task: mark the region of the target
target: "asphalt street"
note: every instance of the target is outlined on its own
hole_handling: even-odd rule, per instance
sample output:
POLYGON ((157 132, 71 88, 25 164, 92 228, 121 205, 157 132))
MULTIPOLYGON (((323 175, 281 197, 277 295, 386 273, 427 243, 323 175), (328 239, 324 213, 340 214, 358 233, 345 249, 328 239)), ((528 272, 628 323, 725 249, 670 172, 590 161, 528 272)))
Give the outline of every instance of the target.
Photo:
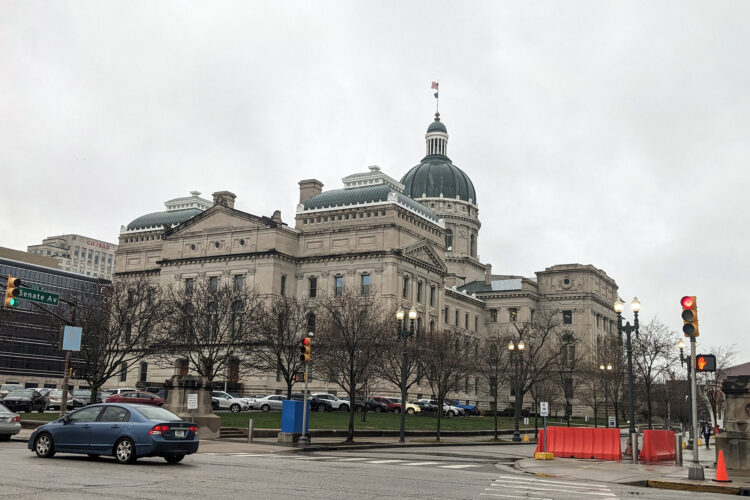
POLYGON ((119 465, 111 458, 91 459, 85 456, 57 454, 53 459, 39 459, 20 441, 0 443, 0 470, 4 471, 0 498, 28 498, 34 496, 61 499, 111 498, 118 499, 211 498, 364 498, 476 499, 487 498, 514 499, 582 499, 636 498, 661 499, 691 498, 712 499, 726 496, 662 490, 592 481, 573 481, 550 477, 542 477, 521 473, 513 468, 514 460, 528 454, 528 446, 451 446, 402 449, 361 450, 297 453, 282 447, 272 453, 232 452, 204 452, 189 456, 180 464, 170 465, 160 458, 141 459, 135 465, 119 465))

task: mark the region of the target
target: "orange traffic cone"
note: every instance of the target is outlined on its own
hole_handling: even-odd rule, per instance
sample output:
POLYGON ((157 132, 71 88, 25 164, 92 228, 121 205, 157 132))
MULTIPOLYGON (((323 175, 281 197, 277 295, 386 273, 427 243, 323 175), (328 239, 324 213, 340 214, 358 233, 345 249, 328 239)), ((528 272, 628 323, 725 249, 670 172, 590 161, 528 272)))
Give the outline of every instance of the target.
POLYGON ((716 482, 731 482, 728 477, 726 470, 723 454, 723 450, 719 450, 717 463, 716 476, 714 480, 716 482))

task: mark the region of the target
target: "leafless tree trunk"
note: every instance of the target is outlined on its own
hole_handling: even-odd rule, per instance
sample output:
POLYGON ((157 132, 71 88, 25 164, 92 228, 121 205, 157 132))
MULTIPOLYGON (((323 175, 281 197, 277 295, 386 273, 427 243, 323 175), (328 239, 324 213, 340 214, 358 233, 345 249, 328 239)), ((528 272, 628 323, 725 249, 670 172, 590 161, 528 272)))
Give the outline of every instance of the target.
POLYGON ((559 356, 555 356, 554 371, 556 376, 556 380, 560 387, 565 403, 565 415, 568 427, 570 426, 572 414, 572 406, 578 386, 582 380, 578 373, 583 367, 586 354, 582 350, 580 341, 571 330, 563 329, 559 329, 555 335, 557 345, 552 348, 559 351, 559 356))
POLYGON ((498 330, 496 329, 489 332, 480 355, 479 363, 480 373, 484 381, 488 385, 490 395, 493 399, 494 427, 494 439, 498 439, 498 396, 504 381, 508 380, 506 367, 508 363, 507 358, 507 336, 505 336, 498 330))
POLYGON ((347 442, 354 442, 355 396, 374 375, 375 368, 380 362, 380 354, 383 345, 387 344, 386 337, 394 335, 395 330, 393 318, 395 314, 389 314, 381 300, 374 293, 362 294, 346 290, 341 296, 324 296, 318 299, 319 311, 317 330, 313 342, 314 370, 324 378, 337 383, 348 395, 352 404, 349 411, 347 442))
POLYGON ((665 325, 656 319, 652 319, 650 322, 640 327, 639 336, 633 341, 633 360, 634 376, 638 378, 643 388, 646 401, 648 429, 652 428, 652 411, 653 390, 654 386, 668 371, 675 359, 677 333, 671 330, 665 325))
POLYGON ((466 356, 463 348, 465 340, 460 332, 454 329, 435 330, 424 334, 424 342, 420 344, 420 361, 424 371, 424 375, 438 403, 437 414, 437 424, 436 441, 440 440, 441 419, 444 398, 452 391, 460 390, 464 378, 475 369, 473 364, 466 356))
POLYGON ((315 330, 316 316, 315 305, 312 301, 288 297, 271 295, 265 297, 258 311, 258 320, 252 334, 249 355, 252 355, 258 369, 269 372, 274 372, 278 370, 287 387, 287 397, 291 399, 296 373, 303 371, 305 365, 300 359, 300 348, 302 339, 315 330))
POLYGON ((156 354, 163 363, 172 365, 177 359, 187 360, 188 366, 199 375, 210 381, 231 370, 237 375, 249 372, 254 368, 247 363, 247 353, 253 339, 252 334, 257 325, 261 301, 258 294, 243 287, 236 289, 223 281, 212 284, 210 280, 199 279, 190 287, 183 285, 166 288, 166 310, 159 337, 159 348, 156 354))

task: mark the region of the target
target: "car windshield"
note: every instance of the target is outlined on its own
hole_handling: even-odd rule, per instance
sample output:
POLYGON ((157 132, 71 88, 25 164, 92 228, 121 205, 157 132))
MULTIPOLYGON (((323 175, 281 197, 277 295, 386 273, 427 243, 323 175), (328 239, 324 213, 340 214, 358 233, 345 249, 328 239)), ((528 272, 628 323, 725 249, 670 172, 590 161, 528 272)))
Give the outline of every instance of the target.
POLYGON ((1 404, 0 405, 0 413, 13 413, 8 408, 1 404))
POLYGON ((33 396, 34 391, 30 390, 17 390, 9 393, 7 397, 27 397, 29 398, 33 396))
POLYGON ((165 409, 158 407, 149 407, 145 406, 141 407, 140 406, 136 408, 137 411, 147 418, 151 420, 170 421, 181 421, 181 418, 169 411, 165 409))
POLYGON ((401 400, 397 398, 385 398, 387 399, 391 402, 393 403, 400 404, 401 402, 401 400))

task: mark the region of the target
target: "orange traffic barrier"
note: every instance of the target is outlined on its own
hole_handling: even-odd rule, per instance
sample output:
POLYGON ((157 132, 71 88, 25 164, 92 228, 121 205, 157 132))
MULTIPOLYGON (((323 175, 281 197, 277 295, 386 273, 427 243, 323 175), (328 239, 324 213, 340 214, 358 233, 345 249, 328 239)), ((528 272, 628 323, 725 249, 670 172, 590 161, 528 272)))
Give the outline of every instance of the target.
MULTIPOLYGON (((547 427, 547 446, 545 451, 552 452, 555 457, 571 457, 587 459, 592 458, 604 460, 620 460, 622 456, 621 450, 619 429, 592 428, 547 427)), ((540 430, 538 444, 535 452, 542 452, 544 437, 544 430, 540 430)))
POLYGON ((649 461, 656 461, 675 460, 676 456, 676 449, 674 432, 665 430, 643 430, 643 444, 639 454, 640 460, 649 461))
POLYGON ((723 455, 723 450, 719 450, 718 454, 716 474, 714 481, 719 482, 731 482, 728 477, 726 470, 725 463, 723 455))

